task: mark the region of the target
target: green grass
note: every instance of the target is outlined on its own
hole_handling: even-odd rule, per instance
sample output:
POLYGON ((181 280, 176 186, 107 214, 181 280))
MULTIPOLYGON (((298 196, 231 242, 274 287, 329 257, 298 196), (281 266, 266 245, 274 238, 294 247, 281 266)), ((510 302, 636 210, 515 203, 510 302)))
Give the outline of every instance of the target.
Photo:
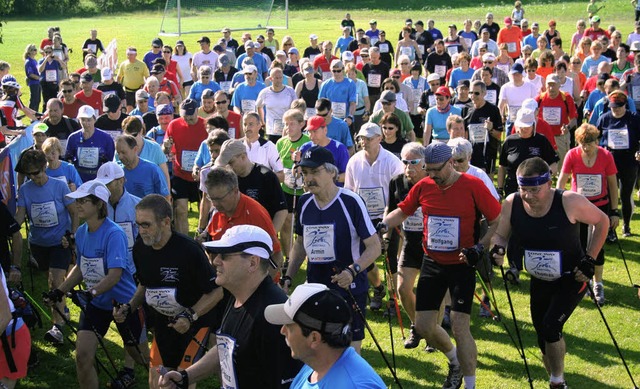
MULTIPOLYGON (((407 17, 425 20, 435 18, 437 27, 444 31, 450 22, 460 24, 465 18, 483 19, 486 12, 493 11, 498 22, 511 11, 512 2, 486 3, 464 0, 444 5, 429 1, 410 0, 388 4, 388 9, 381 9, 379 2, 371 0, 358 0, 346 11, 344 1, 326 0, 294 8, 290 13, 290 30, 277 30, 277 38, 290 34, 300 49, 307 46, 309 32, 317 33, 321 39, 335 40, 339 35, 339 22, 345 12, 351 12, 357 26, 367 27, 368 19, 376 18, 380 28, 396 34, 407 17)), ((121 61, 126 46, 134 45, 143 54, 159 30, 162 13, 154 11, 68 19, 10 19, 4 30, 5 45, 0 45, 0 59, 10 62, 18 80, 23 79, 22 52, 27 44, 40 42, 49 25, 60 25, 65 42, 76 51, 71 56, 70 69, 76 69, 82 66, 80 48, 90 29, 96 28, 105 45, 113 38, 117 38, 121 61)), ((587 389, 632 387, 594 304, 586 300, 579 306, 565 327, 567 344, 566 375, 571 387, 587 389)), ((603 309, 632 372, 640 383, 640 351, 638 310, 639 302, 634 289, 630 287, 617 246, 608 245, 605 272, 605 290, 608 303, 603 309)), ((478 388, 528 388, 522 361, 500 323, 477 317, 477 303, 472 313, 472 332, 478 344, 478 388)), ((76 388, 74 353, 68 344, 59 348, 48 346, 42 340, 45 329, 34 331, 33 338, 40 355, 40 364, 19 384, 21 388, 76 388)), ((441 353, 427 354, 422 349, 404 350, 399 328, 394 320, 393 334, 398 374, 405 388, 440 388, 446 374, 446 359, 441 353)), ((525 273, 521 287, 513 288, 512 295, 535 387, 546 387, 547 376, 542 364, 528 310, 528 277, 525 273)), ((525 2, 526 17, 543 25, 551 18, 556 19, 563 38, 568 41, 573 32, 576 18, 585 16, 586 2, 525 2)), ((633 9, 627 0, 610 0, 601 14, 603 25, 614 24, 623 32, 624 39, 631 30, 633 9)), ((392 358, 388 322, 380 313, 368 313, 368 319, 379 342, 390 360, 392 358)), ((388 385, 393 380, 369 334, 363 342, 363 354, 388 385)), ((639 239, 636 235, 621 242, 634 281, 640 282, 639 239)), ((514 333, 502 282, 497 277, 494 286, 503 319, 514 333)), ((111 331, 107 340, 111 353, 121 365, 123 355, 120 339, 111 331)), ((35 291, 31 294, 37 298, 47 288, 44 272, 34 275, 35 291)), ((182 36, 191 52, 197 48, 197 35, 182 36)), ((146 373, 138 367, 138 388, 145 387, 146 373)), ((634 217, 631 230, 640 232, 638 218, 634 217)), ((24 279, 27 290, 31 293, 29 275, 25 270, 24 279)), ((199 387, 214 388, 216 381, 211 379, 199 387)), ((195 230, 196 213, 190 213, 191 230, 195 230)), ((77 322, 79 311, 71 306, 73 322, 77 322)), ((23 101, 28 102, 28 88, 24 88, 23 101)), ((239 40, 242 31, 235 31, 233 35, 239 40)), ((103 353, 98 351, 100 359, 107 364, 103 353)), ((163 38, 173 44, 177 38, 163 38)), ((101 373, 101 383, 106 382, 106 376, 101 373)), ((404 322, 407 327, 409 319, 404 315, 404 322)), ((210 33, 210 37, 218 37, 219 33, 210 33)), ((301 283, 302 271, 296 282, 301 283)))

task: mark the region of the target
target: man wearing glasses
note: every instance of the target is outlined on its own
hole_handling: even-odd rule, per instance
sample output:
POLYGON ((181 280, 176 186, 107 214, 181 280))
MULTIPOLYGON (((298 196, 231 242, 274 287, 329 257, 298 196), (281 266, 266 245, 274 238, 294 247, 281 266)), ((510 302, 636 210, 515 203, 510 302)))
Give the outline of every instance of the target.
POLYGON ((385 233, 400 224, 420 208, 423 214, 424 232, 423 247, 425 251, 417 291, 415 329, 431 345, 445 354, 449 361, 449 373, 443 385, 444 389, 459 388, 464 377, 465 389, 475 388, 475 373, 477 362, 477 349, 470 331, 470 315, 475 285, 475 270, 473 266, 490 240, 498 221, 500 205, 480 179, 456 171, 453 166, 451 147, 444 143, 436 142, 427 146, 424 152, 427 176, 411 188, 406 198, 398 204, 398 209, 386 215, 378 227, 379 232, 385 233), (438 323, 438 311, 447 289, 451 294, 452 305, 451 318, 453 332, 457 347, 453 345, 447 333, 438 323), (480 214, 485 215, 490 229, 479 242, 474 235, 480 214))
MULTIPOLYGON (((47 117, 42 121, 48 126, 47 133, 48 136, 58 138, 61 142, 63 149, 66 149, 67 138, 74 132, 80 129, 79 123, 75 120, 70 118, 63 113, 64 103, 54 97, 47 102, 46 109, 47 117)), ((62 85, 63 91, 67 89, 71 91, 70 81, 66 80, 69 84, 68 86, 62 85)), ((70 92, 66 94, 73 96, 70 92)))
POLYGON ((318 98, 326 98, 330 100, 332 111, 334 116, 345 121, 350 127, 352 124, 357 102, 356 85, 345 75, 343 62, 335 58, 331 63, 332 77, 323 83, 320 88, 319 94, 318 98))
POLYGON ((496 56, 489 52, 482 55, 482 64, 483 66, 475 71, 470 81, 482 80, 482 73, 484 67, 488 67, 492 69, 492 79, 494 83, 501 87, 510 81, 508 75, 502 70, 496 67, 496 56))

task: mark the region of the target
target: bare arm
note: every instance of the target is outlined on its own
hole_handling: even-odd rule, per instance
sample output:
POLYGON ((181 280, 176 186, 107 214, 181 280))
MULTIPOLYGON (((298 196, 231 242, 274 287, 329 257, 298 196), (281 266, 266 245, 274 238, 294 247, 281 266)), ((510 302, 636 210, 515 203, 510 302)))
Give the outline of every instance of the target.
POLYGON ((12 314, 10 310, 9 303, 7 295, 7 291, 2 283, 0 283, 0 330, 3 334, 12 318, 12 314))
POLYGON ((594 226, 593 234, 586 248, 586 253, 595 259, 604 244, 609 228, 609 217, 601 211, 583 196, 573 192, 565 191, 562 198, 565 211, 569 220, 573 222, 580 222, 585 224, 594 226))
POLYGON ((79 218, 77 213, 77 209, 75 205, 75 203, 71 203, 66 207, 70 215, 71 221, 71 232, 74 233, 76 232, 79 225, 79 218))
POLYGON ((272 221, 276 232, 280 232, 287 216, 288 215, 288 211, 287 209, 284 209, 277 211, 274 216, 272 221))
POLYGON ((561 172, 557 181, 556 188, 561 189, 565 189, 569 178, 569 174, 564 172, 561 172))
MULTIPOLYGON (((363 240, 365 245, 365 249, 360 258, 354 260, 354 264, 358 265, 363 269, 365 269, 373 263, 381 255, 381 243, 378 234, 373 234, 373 235, 363 240)), ((341 272, 332 276, 332 282, 345 289, 350 288, 351 284, 353 283, 354 277, 349 270, 345 269, 341 272)))
POLYGON ((389 230, 401 224, 409 215, 407 215, 399 208, 398 208, 393 211, 384 217, 382 222, 386 224, 389 230))
MULTIPOLYGON (((514 195, 510 195, 502 204, 502 207, 498 225, 495 232, 491 238, 491 246, 499 245, 505 248, 507 247, 508 239, 511 233, 511 228, 510 219, 514 195)), ((493 254, 493 258, 498 266, 502 266, 504 259, 504 253, 501 254, 503 255, 493 254)))
MULTIPOLYGON (((617 179, 616 174, 614 174, 607 176, 608 189, 610 201, 610 205, 612 210, 618 210, 618 183, 617 179)), ((613 229, 617 228, 619 221, 619 216, 610 216, 610 224, 613 229)))

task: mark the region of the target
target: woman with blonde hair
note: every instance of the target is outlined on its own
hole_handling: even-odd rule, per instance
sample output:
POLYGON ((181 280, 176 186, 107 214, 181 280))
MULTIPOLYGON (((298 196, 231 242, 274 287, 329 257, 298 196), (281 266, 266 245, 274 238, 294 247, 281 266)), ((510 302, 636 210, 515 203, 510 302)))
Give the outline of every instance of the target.
POLYGON ((42 145, 42 150, 45 155, 47 163, 45 172, 47 176, 54 178, 60 177, 64 179, 67 183, 71 192, 75 191, 83 182, 74 165, 66 161, 60 160, 60 155, 64 155, 65 151, 59 139, 54 137, 48 137, 42 145))
POLYGON ((30 92, 30 97, 29 108, 37 112, 41 101, 41 97, 40 74, 38 70, 38 63, 35 57, 38 51, 35 44, 28 44, 25 49, 24 56, 25 64, 24 62, 25 73, 30 92))

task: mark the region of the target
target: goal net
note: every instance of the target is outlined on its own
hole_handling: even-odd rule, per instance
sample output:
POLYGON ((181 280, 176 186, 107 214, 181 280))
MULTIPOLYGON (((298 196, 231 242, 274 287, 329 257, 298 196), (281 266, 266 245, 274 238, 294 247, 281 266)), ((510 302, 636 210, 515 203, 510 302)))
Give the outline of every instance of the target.
POLYGON ((268 27, 283 29, 288 28, 288 0, 167 0, 164 12, 159 34, 166 36, 178 36, 184 34, 215 32, 227 27, 233 30, 249 30, 264 29, 268 27))

